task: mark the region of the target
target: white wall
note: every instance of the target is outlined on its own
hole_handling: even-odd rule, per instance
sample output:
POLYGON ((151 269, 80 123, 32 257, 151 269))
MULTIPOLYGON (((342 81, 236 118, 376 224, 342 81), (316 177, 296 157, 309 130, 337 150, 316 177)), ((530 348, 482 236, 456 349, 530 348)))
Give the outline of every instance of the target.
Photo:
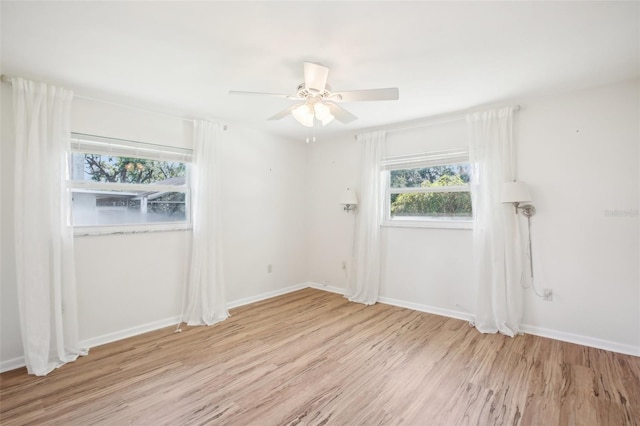
MULTIPOLYGON (((430 311, 468 319, 467 313, 473 309, 475 289, 469 286, 471 279, 471 239, 472 233, 470 229, 440 229, 385 227, 383 231, 384 248, 383 252, 384 262, 380 297, 394 303, 410 306, 417 304, 430 311)), ((464 120, 459 118, 438 120, 424 127, 389 132, 386 139, 386 156, 393 156, 468 147, 467 130, 464 120)))
MULTIPOLYGON (((547 302, 535 297, 530 289, 525 292, 525 329, 529 332, 640 355, 639 196, 639 124, 638 83, 634 81, 568 94, 521 100, 522 110, 516 114, 516 138, 520 179, 530 184, 538 213, 533 219, 534 269, 538 287, 553 288, 555 300, 547 302), (629 213, 620 217, 607 216, 607 210, 629 213)), ((472 285, 471 231, 462 230, 399 228, 384 228, 384 259, 381 300, 464 318, 475 306, 475 289, 472 285)), ((351 138, 312 144, 309 151, 310 189, 310 277, 313 282, 344 288, 346 280, 340 273, 340 261, 348 256, 353 230, 342 212, 329 202, 339 196, 338 187, 357 179, 358 153, 356 142, 351 138)), ((409 131, 389 133, 387 151, 396 154, 451 147, 460 136, 458 124, 452 122, 409 131)))
POLYGON ((0 361, 14 359, 22 355, 22 347, 20 331, 17 321, 18 316, 17 301, 17 289, 15 285, 16 276, 13 240, 14 236, 13 223, 13 203, 11 197, 13 196, 14 152, 13 146, 7 142, 12 140, 14 135, 13 122, 13 112, 10 92, 11 88, 4 84, 0 84, 0 116, 1 124, 0 135, 2 139, 0 145, 0 234, 0 361))
MULTIPOLYGON (((304 216, 306 151, 304 143, 283 140, 231 125, 229 130, 222 133, 221 152, 223 167, 223 192, 222 196, 225 275, 228 301, 235 303, 306 282, 305 231, 307 227, 304 216), (267 272, 267 264, 272 264, 272 273, 267 272)), ((181 309, 183 283, 187 267, 185 253, 190 243, 190 230, 131 234, 75 237, 80 339, 94 344, 174 322, 181 309)), ((176 118, 75 98, 72 109, 72 131, 160 144, 191 147, 191 123, 176 118)), ((0 328, 1 338, 0 363, 11 366, 23 354, 18 321, 13 242, 13 225, 12 204, 4 202, 2 206, 2 268, 0 328)), ((2 199, 12 199, 13 148, 10 88, 2 92, 2 199)))
POLYGON ((342 269, 342 262, 350 263, 353 241, 354 213, 343 212, 343 206, 339 204, 341 195, 346 188, 357 188, 359 179, 357 167, 358 155, 358 147, 352 136, 345 136, 336 140, 324 140, 320 137, 318 142, 307 144, 308 152, 307 179, 308 186, 307 213, 309 228, 307 234, 307 247, 309 267, 308 274, 310 281, 329 287, 345 288, 348 272, 342 269))
MULTIPOLYGON (((516 137, 520 178, 530 184, 538 213, 533 219, 534 268, 539 286, 554 289, 554 302, 545 302, 535 297, 529 289, 525 294, 525 323, 531 332, 623 351, 640 353, 639 184, 638 81, 550 97, 520 100, 523 107, 517 115, 516 137), (609 216, 606 211, 619 212, 627 216, 609 216)), ((345 288, 347 273, 340 266, 351 257, 354 215, 343 212, 338 200, 345 187, 358 187, 358 147, 352 135, 308 144, 283 140, 233 125, 223 136, 223 208, 227 300, 240 302, 309 281, 330 287, 345 288)), ((76 237, 80 326, 81 339, 95 342, 171 321, 179 313, 185 265, 184 253, 190 239, 188 230, 140 234, 76 237)), ((475 293, 472 283, 471 234, 469 230, 384 228, 383 300, 459 317, 474 309, 475 293)), ((10 90, 3 90, 0 98, 2 110, 1 205, 0 362, 4 364, 21 356, 13 257, 13 207, 13 160, 10 90)), ((72 125, 74 131, 189 147, 190 127, 184 121, 77 99, 73 106, 72 125)), ((396 154, 458 147, 463 137, 463 122, 452 122, 388 134, 388 152, 396 154)))
POLYGON ((639 153, 640 127, 639 82, 635 81, 551 98, 526 101, 519 118, 519 178, 529 183, 538 212, 533 221, 534 268, 538 286, 552 288, 554 292, 554 302, 545 302, 526 292, 524 324, 632 346, 640 353, 640 278, 638 261, 640 239, 638 210, 639 206, 639 153), (624 212, 625 216, 608 216, 607 211, 624 212))
POLYGON ((230 126, 222 147, 223 169, 224 178, 223 185, 224 258, 227 300, 233 302, 249 299, 257 295, 304 283, 307 279, 306 239, 307 219, 305 215, 306 185, 306 151, 304 142, 283 140, 265 135, 259 132, 230 126), (272 273, 267 272, 267 265, 272 265, 272 273))
MULTIPOLYGON (((184 253, 190 242, 190 233, 185 231, 93 236, 80 236, 75 238, 79 325, 80 340, 101 341, 107 336, 113 338, 127 334, 127 330, 151 328, 153 324, 169 322, 180 314, 183 282, 186 273, 184 253)), ((74 132, 125 139, 171 146, 191 147, 191 127, 188 122, 172 117, 76 98, 72 105, 71 127, 74 132)))
MULTIPOLYGON (((471 308, 473 292, 469 291, 470 269, 468 264, 471 254, 471 234, 470 230, 384 227, 383 232, 383 258, 381 290, 381 299, 407 305, 417 304, 428 306, 431 310, 457 316, 464 315, 457 311, 471 308)), ((341 269, 342 262, 351 259, 354 215, 343 212, 337 201, 344 186, 358 186, 358 168, 359 154, 357 142, 351 136, 333 141, 322 141, 309 145, 310 192, 312 196, 309 201, 310 227, 309 235, 310 269, 310 281, 323 285, 345 289, 348 273, 341 269)), ((455 148, 466 146, 466 129, 463 121, 459 120, 416 129, 387 133, 386 155, 397 155, 455 148)))
MULTIPOLYGON (((383 260, 380 299, 406 305, 417 304, 428 306, 430 310, 457 316, 465 316, 458 311, 472 309, 473 291, 469 289, 471 246, 471 231, 466 229, 440 229, 384 227, 382 232, 383 244, 383 260)), ((321 141, 309 145, 309 172, 310 184, 309 215, 310 219, 309 242, 309 257, 310 280, 317 284, 345 289, 349 272, 341 269, 343 260, 350 261, 353 239, 354 214, 344 212, 338 202, 342 190, 347 186, 358 187, 359 150, 357 143, 352 136, 332 141, 321 141)), ((387 134, 386 152, 388 156, 434 151, 467 146, 466 126, 462 119, 410 130, 391 132, 387 134)))

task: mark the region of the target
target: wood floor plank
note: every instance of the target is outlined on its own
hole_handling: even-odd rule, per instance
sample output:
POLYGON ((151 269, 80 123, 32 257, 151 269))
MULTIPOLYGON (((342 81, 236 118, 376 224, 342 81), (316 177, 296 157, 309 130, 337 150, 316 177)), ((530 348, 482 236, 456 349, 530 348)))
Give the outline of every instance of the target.
POLYGON ((28 376, 23 368, 0 375, 0 424, 5 425, 51 424, 86 425, 340 425, 640 425, 640 358, 633 357, 528 335, 513 337, 480 334, 466 322, 382 304, 367 306, 351 303, 341 296, 313 289, 307 289, 233 309, 228 320, 209 327, 183 327, 180 334, 171 327, 92 349, 90 355, 58 369, 46 377, 28 376))

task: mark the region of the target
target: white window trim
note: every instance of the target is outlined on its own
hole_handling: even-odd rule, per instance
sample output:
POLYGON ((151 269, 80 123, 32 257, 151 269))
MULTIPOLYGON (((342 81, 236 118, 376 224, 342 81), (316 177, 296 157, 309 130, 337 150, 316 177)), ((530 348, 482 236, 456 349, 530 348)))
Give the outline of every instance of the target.
POLYGON ((180 231, 193 229, 191 223, 177 222, 159 222, 161 223, 145 224, 131 224, 115 225, 93 226, 74 226, 74 236, 78 237, 104 235, 127 234, 157 232, 180 231))
POLYGON ((80 191, 84 191, 93 189, 100 190, 106 190, 121 191, 125 192, 130 191, 147 191, 151 189, 160 192, 189 192, 187 185, 166 185, 144 184, 132 184, 113 182, 94 182, 88 181, 70 180, 69 185, 72 190, 76 189, 80 191))
POLYGON ((133 157, 164 161, 173 161, 187 163, 192 163, 192 150, 185 148, 160 145, 122 139, 118 139, 93 135, 71 132, 71 151, 96 154, 133 157))
POLYGON ((390 171, 395 170, 440 166, 463 163, 469 163, 468 150, 464 148, 450 150, 391 157, 385 158, 382 163, 383 182, 385 190, 384 218, 382 223, 382 227, 419 228, 452 229, 461 229, 468 230, 473 229, 474 218, 457 220, 420 217, 397 217, 391 218, 390 211, 390 194, 415 193, 458 192, 470 192, 470 184, 447 187, 438 187, 390 188, 390 171))
POLYGON ((465 185, 452 186, 432 187, 425 187, 397 188, 388 188, 389 194, 418 193, 425 193, 448 192, 470 192, 470 184, 465 185))
MULTIPOLYGON (((191 201, 190 185, 176 185, 133 184, 113 182, 100 182, 73 180, 67 180, 67 186, 73 192, 83 192, 93 190, 125 192, 130 191, 147 191, 151 189, 164 192, 178 192, 185 193, 185 221, 122 224, 114 225, 73 225, 74 236, 82 236, 105 235, 187 230, 192 229, 191 201)), ((163 161, 173 161, 187 163, 187 176, 184 182, 189 182, 189 166, 192 161, 191 149, 165 146, 77 133, 71 133, 72 145, 71 153, 78 152, 88 154, 96 154, 120 156, 128 156, 163 161)))
POLYGON ((391 228, 395 227, 402 228, 423 228, 446 229, 452 229, 473 230, 473 220, 461 220, 457 221, 436 219, 428 219, 406 218, 401 218, 391 219, 383 221, 382 226, 391 228))

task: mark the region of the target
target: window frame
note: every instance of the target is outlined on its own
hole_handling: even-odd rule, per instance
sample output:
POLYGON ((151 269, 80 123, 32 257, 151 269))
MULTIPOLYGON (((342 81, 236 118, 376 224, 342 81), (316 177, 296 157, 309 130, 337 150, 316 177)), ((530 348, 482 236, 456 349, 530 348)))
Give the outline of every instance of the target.
POLYGON ((396 170, 408 170, 420 168, 448 166, 460 164, 469 164, 470 169, 473 170, 472 164, 470 163, 468 149, 460 148, 451 150, 422 153, 390 157, 385 158, 382 163, 381 171, 383 175, 384 195, 384 206, 382 226, 389 227, 424 228, 451 229, 473 229, 474 218, 456 220, 435 218, 426 216, 402 217, 391 217, 391 194, 416 193, 461 192, 471 192, 471 184, 437 187, 425 187, 391 188, 390 172, 396 170))
POLYGON ((71 132, 71 148, 68 156, 69 166, 69 174, 67 178, 67 186, 73 198, 73 192, 88 192, 92 190, 121 192, 138 191, 149 191, 150 187, 159 192, 176 192, 185 194, 185 220, 175 221, 113 224, 103 225, 78 225, 73 223, 73 214, 71 214, 70 222, 76 236, 140 233, 145 232, 187 230, 192 228, 192 217, 190 176, 192 160, 192 150, 185 148, 173 147, 121 139, 71 132), (186 174, 184 184, 176 185, 167 185, 145 184, 114 182, 98 182, 86 180, 73 180, 70 172, 72 165, 72 157, 74 153, 89 154, 111 155, 115 157, 128 157, 159 161, 170 161, 183 163, 186 167, 186 174))

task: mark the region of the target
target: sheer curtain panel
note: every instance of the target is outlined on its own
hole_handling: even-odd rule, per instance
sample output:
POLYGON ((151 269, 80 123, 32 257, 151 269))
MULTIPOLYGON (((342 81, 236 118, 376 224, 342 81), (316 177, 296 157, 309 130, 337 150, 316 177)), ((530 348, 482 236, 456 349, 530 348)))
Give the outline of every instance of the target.
POLYGON ((520 223, 517 219, 512 205, 500 202, 503 183, 513 181, 515 177, 513 131, 513 107, 475 113, 466 116, 470 139, 469 155, 473 168, 471 188, 474 216, 473 239, 477 298, 475 326, 482 333, 498 333, 513 336, 519 332, 522 313, 522 287, 520 282, 523 256, 520 223))
POLYGON ((351 301, 371 305, 377 302, 379 293, 381 266, 381 225, 383 216, 384 192, 381 170, 381 164, 384 154, 385 132, 377 131, 358 135, 357 139, 360 146, 361 155, 360 176, 360 202, 358 206, 354 236, 354 263, 345 296, 351 301))
POLYGON ((73 240, 73 230, 71 224, 71 193, 67 186, 68 166, 70 147, 70 109, 73 93, 69 90, 19 78, 12 78, 15 121, 15 234, 16 268, 20 321, 25 361, 28 373, 43 376, 65 363, 73 361, 80 355, 87 355, 87 350, 79 346, 73 240))
POLYGON ((196 119, 194 126, 193 160, 191 172, 191 186, 193 231, 190 272, 187 287, 187 306, 182 320, 189 325, 211 325, 229 317, 225 299, 221 233, 220 196, 220 160, 219 156, 220 130, 217 124, 196 119))

